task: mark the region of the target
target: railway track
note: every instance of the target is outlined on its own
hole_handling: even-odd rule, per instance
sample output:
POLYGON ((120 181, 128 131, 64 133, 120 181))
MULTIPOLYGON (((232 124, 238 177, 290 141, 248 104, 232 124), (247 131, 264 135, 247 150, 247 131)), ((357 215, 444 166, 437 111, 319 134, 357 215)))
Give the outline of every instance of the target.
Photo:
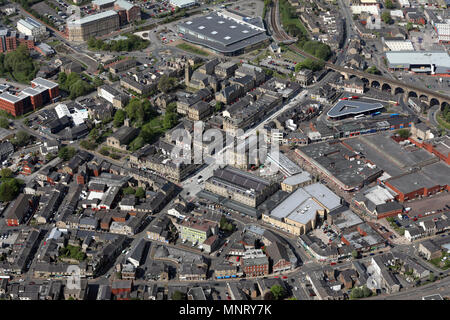
MULTIPOLYGON (((449 97, 445 95, 426 88, 422 88, 412 85, 408 85, 398 80, 387 78, 383 76, 368 74, 362 71, 342 67, 331 62, 325 61, 325 68, 341 73, 345 73, 349 75, 354 75, 361 78, 365 77, 382 83, 387 83, 392 86, 398 86, 408 90, 417 91, 436 98, 442 101, 450 101, 449 97)), ((293 41, 294 39, 289 36, 277 23, 277 16, 278 0, 273 0, 273 4, 271 8, 271 14, 270 21, 273 32, 272 36, 276 41, 281 42, 293 41)), ((289 49, 307 58, 317 61, 324 61, 302 50, 295 45, 295 43, 289 43, 291 44, 286 44, 289 49)))
POLYGON ((295 40, 288 35, 287 35, 285 31, 279 28, 277 22, 276 17, 278 10, 278 1, 273 1, 273 5, 271 7, 271 18, 270 18, 274 38, 278 38, 275 40, 282 41, 290 41, 295 40))

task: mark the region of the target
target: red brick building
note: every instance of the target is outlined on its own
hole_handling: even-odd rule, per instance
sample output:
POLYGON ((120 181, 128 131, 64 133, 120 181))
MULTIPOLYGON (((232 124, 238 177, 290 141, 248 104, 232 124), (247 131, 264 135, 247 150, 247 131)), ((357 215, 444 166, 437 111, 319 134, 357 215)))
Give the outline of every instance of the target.
POLYGON ((267 256, 262 257, 258 256, 259 257, 250 257, 242 258, 241 261, 241 265, 242 269, 246 276, 252 277, 268 275, 269 273, 269 260, 267 256))
POLYGON ((115 296, 116 300, 128 300, 131 292, 132 286, 132 280, 114 280, 112 284, 111 289, 111 293, 115 296))
POLYGON ((18 226, 26 222, 31 218, 35 211, 37 207, 37 199, 32 195, 25 194, 21 193, 16 199, 8 208, 5 217, 6 224, 9 226, 18 226))
POLYGON ((128 2, 123 0, 119 0, 114 3, 114 10, 119 14, 120 22, 121 25, 127 23, 131 23, 133 22, 141 19, 141 11, 139 7, 128 2))
POLYGON ((267 254, 269 255, 271 263, 272 269, 272 273, 276 273, 284 271, 289 270, 292 268, 292 263, 291 263, 285 247, 279 243, 278 242, 274 242, 267 247, 267 254))
POLYGON ((27 36, 16 32, 17 31, 10 31, 5 29, 0 31, 0 52, 8 52, 16 50, 21 44, 25 45, 29 49, 34 49, 34 42, 33 38, 27 36))
POLYGON ((23 91, 16 95, 6 92, 0 94, 0 109, 4 110, 14 116, 19 116, 23 114, 37 109, 52 101, 59 96, 59 88, 57 83, 41 78, 37 78, 31 81, 32 87, 25 88, 23 91))

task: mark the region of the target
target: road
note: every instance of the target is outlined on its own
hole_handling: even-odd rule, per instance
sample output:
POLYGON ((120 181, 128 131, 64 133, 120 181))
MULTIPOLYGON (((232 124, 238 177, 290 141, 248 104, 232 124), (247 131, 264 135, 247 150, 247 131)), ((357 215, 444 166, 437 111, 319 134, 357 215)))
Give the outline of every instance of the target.
POLYGON ((387 295, 387 294, 380 295, 364 299, 365 300, 422 300, 422 297, 435 294, 439 294, 443 297, 450 296, 450 278, 446 278, 435 282, 411 289, 407 291, 400 291, 400 292, 387 295))
MULTIPOLYGON (((226 163, 222 160, 223 154, 231 147, 235 147, 233 145, 229 146, 226 146, 217 152, 213 157, 209 157, 211 161, 210 163, 203 166, 195 172, 195 174, 181 183, 183 190, 181 194, 184 198, 188 198, 188 191, 190 195, 194 195, 198 193, 202 188, 202 184, 198 182, 200 175, 202 180, 206 180, 213 175, 213 171, 219 167, 221 163, 226 163)), ((308 90, 304 90, 294 97, 287 103, 282 107, 268 116, 268 117, 263 120, 256 126, 245 131, 244 135, 239 139, 246 140, 250 135, 255 135, 258 130, 260 130, 268 123, 290 108, 302 102, 308 94, 308 90)))

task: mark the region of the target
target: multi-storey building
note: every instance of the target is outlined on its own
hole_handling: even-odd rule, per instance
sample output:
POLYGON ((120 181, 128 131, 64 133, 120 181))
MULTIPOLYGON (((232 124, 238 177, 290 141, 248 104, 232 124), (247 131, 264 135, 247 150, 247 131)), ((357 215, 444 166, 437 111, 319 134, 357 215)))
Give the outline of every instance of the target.
POLYGON ((17 23, 17 30, 22 33, 28 36, 36 38, 40 38, 44 36, 46 32, 46 27, 35 20, 29 17, 26 17, 28 18, 18 20, 17 23))
POLYGON ((212 234, 217 233, 217 223, 209 221, 205 221, 191 217, 187 217, 181 222, 180 227, 180 237, 181 239, 189 241, 193 243, 197 243, 201 244, 212 234))
POLYGON ((215 170, 212 177, 209 178, 205 183, 205 190, 251 207, 256 207, 276 191, 279 188, 277 184, 240 170, 230 167, 215 170))
POLYGON ((119 29, 120 23, 119 15, 116 11, 112 10, 108 10, 100 13, 87 16, 80 19, 67 22, 68 36, 69 41, 76 41, 80 42, 89 40, 89 38, 108 34, 115 30, 119 29))
POLYGON ((256 250, 252 250, 246 251, 245 255, 241 259, 241 267, 245 275, 251 277, 269 275, 269 260, 267 256, 263 253, 261 249, 256 250))
POLYGON ((24 34, 18 33, 15 31, 10 31, 7 29, 0 29, 0 52, 8 52, 16 50, 20 45, 25 45, 29 49, 34 49, 34 39, 24 34))
POLYGON ((37 78, 31 81, 32 87, 26 88, 17 95, 12 94, 8 92, 3 92, 0 96, 0 109, 4 110, 13 115, 14 116, 18 116, 41 107, 47 103, 53 101, 59 96, 59 88, 57 83, 41 78, 37 78))

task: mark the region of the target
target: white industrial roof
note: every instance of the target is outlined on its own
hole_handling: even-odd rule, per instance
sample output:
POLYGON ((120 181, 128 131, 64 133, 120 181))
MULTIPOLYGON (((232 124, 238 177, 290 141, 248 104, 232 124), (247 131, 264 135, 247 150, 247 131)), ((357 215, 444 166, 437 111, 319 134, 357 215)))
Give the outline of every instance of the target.
POLYGON ((317 183, 298 189, 271 211, 271 216, 279 219, 286 218, 304 224, 313 219, 319 210, 323 210, 325 208, 329 211, 333 210, 341 206, 341 199, 329 189, 325 186, 319 183, 317 183))
POLYGON ((177 7, 181 7, 189 5, 192 5, 196 3, 196 0, 170 0, 170 4, 177 7))
POLYGON ((62 104, 58 104, 55 108, 55 110, 58 116, 58 118, 61 118, 65 116, 71 117, 70 112, 67 106, 68 105, 62 104))
POLYGON ((113 3, 116 1, 114 0, 95 0, 91 2, 93 3, 91 4, 101 6, 106 4, 113 3))
POLYGON ((443 51, 430 52, 418 51, 407 51, 403 52, 386 52, 386 57, 390 66, 400 67, 404 66, 415 65, 435 65, 450 68, 450 57, 447 52, 443 51))

